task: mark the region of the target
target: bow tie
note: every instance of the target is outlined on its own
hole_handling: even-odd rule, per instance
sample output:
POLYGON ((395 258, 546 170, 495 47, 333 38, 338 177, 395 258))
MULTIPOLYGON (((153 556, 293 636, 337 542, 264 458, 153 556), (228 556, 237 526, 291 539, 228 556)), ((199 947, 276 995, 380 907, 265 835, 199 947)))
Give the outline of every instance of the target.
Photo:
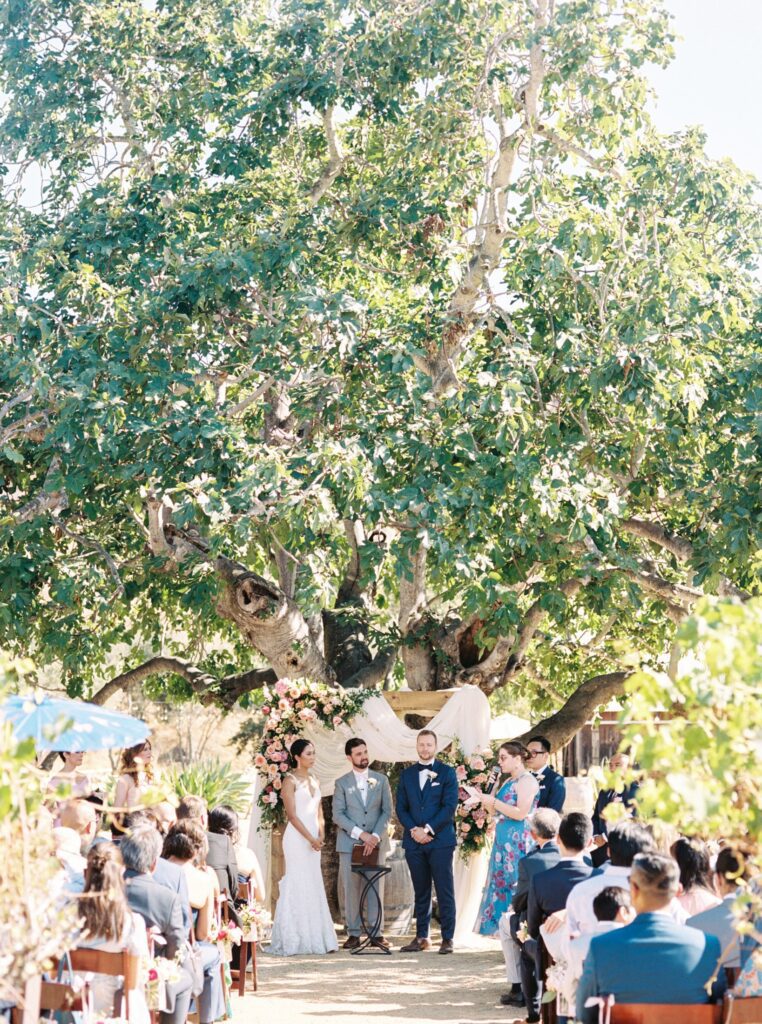
POLYGON ((427 770, 431 770, 434 764, 423 764, 419 763, 416 765, 418 772, 426 771, 427 770))

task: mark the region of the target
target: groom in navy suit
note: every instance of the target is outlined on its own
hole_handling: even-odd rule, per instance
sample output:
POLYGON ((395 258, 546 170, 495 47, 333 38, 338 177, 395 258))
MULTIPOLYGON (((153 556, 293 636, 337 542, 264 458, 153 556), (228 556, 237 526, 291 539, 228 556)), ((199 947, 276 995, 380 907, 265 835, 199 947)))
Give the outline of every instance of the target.
POLYGON ((400 950, 404 952, 419 952, 430 948, 429 929, 431 910, 432 882, 436 890, 439 909, 442 940, 439 954, 452 953, 456 914, 453 873, 453 858, 456 842, 454 819, 458 801, 458 784, 454 769, 435 759, 437 744, 436 734, 430 730, 422 730, 417 737, 418 762, 402 772, 397 793, 397 815, 404 829, 403 847, 413 883, 415 898, 416 938, 400 950))

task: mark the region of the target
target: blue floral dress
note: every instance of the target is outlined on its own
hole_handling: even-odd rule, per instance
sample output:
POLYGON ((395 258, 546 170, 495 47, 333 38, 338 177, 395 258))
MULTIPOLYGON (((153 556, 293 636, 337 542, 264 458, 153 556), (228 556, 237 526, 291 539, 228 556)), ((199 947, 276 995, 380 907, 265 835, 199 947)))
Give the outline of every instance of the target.
MULTIPOLYGON (((511 903, 518 872, 518 862, 529 850, 532 844, 531 835, 525 819, 517 820, 506 817, 497 812, 495 837, 491 855, 488 876, 479 913, 477 931, 484 936, 497 934, 500 917, 508 910, 511 903)), ((517 806, 517 780, 510 778, 495 795, 497 800, 510 806, 517 806)), ((530 813, 536 808, 539 797, 539 791, 533 802, 530 813)))

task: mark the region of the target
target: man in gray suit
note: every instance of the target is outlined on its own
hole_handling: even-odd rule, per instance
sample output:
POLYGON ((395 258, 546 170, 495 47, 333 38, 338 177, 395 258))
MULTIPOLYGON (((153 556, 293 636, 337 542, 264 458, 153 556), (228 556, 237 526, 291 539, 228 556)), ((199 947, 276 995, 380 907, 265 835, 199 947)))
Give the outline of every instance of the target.
MULTIPOLYGON (((387 829, 392 810, 392 798, 388 778, 381 773, 370 771, 367 747, 364 740, 356 737, 346 741, 345 751, 351 770, 335 782, 332 816, 337 828, 336 848, 340 858, 339 879, 343 890, 348 938, 342 948, 349 950, 357 948, 361 942, 360 896, 364 880, 359 873, 351 870, 353 848, 357 845, 362 846, 366 853, 378 848, 378 864, 383 865, 389 849, 387 829)), ((374 921, 379 910, 377 901, 371 893, 368 899, 367 913, 369 921, 374 921)), ((379 948, 388 949, 390 944, 383 936, 383 917, 378 935, 371 942, 379 948)), ((380 898, 383 903, 383 878, 378 885, 380 898)))

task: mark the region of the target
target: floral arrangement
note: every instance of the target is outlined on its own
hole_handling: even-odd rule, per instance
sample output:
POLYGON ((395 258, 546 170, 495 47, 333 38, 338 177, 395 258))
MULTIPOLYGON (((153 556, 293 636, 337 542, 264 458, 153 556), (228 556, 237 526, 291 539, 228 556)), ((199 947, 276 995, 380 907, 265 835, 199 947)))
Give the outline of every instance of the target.
POLYGON ((319 683, 281 679, 271 688, 264 688, 262 712, 267 717, 259 751, 255 757, 254 763, 265 783, 258 799, 262 814, 263 826, 281 825, 286 818, 281 796, 282 778, 289 769, 288 749, 310 724, 320 724, 331 731, 348 726, 349 722, 361 709, 366 700, 375 694, 372 690, 350 690, 334 689, 319 683))
POLYGON ((178 960, 165 957, 157 956, 148 961, 146 973, 146 999, 149 1010, 161 1011, 166 1009, 165 989, 168 984, 174 983, 180 980, 180 966, 178 960))
POLYGON ((272 914, 258 903, 251 903, 243 906, 238 911, 244 935, 261 942, 267 941, 272 927, 272 914))
POLYGON ((242 929, 235 925, 228 922, 222 922, 221 924, 211 926, 209 937, 209 941, 217 944, 220 954, 223 963, 229 963, 232 957, 232 949, 233 945, 240 945, 243 937, 243 933, 242 929))
POLYGON ((489 817, 481 805, 468 807, 469 796, 463 786, 468 785, 484 790, 489 778, 489 771, 485 760, 494 757, 490 748, 481 753, 466 757, 458 745, 454 743, 451 751, 445 754, 438 754, 439 759, 454 767, 459 786, 459 802, 456 812, 456 836, 460 857, 466 862, 473 854, 479 853, 488 842, 493 831, 489 817))

